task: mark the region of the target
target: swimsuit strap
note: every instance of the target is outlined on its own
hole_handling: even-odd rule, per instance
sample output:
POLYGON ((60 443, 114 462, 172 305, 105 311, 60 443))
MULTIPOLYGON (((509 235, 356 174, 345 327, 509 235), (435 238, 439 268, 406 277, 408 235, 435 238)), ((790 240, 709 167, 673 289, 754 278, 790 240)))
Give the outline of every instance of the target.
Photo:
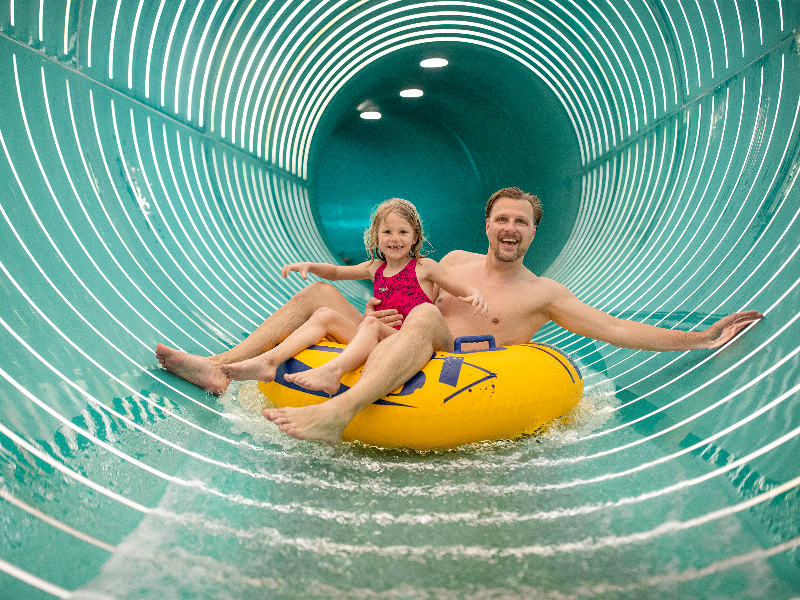
POLYGON ((398 272, 394 275, 390 276, 385 276, 384 273, 387 263, 385 262, 376 269, 375 277, 377 278, 379 276, 385 279, 391 279, 397 276, 410 269, 413 269, 415 277, 416 277, 415 271, 417 259, 413 258, 398 272))

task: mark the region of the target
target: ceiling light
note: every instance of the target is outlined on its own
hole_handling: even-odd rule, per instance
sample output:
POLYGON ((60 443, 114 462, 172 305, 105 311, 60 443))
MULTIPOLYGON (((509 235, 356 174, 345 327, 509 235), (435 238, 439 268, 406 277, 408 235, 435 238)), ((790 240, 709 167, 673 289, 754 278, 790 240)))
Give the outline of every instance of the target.
POLYGON ((417 98, 423 96, 423 91, 419 89, 407 89, 400 92, 400 96, 406 98, 417 98))
POLYGON ((368 120, 376 120, 381 118, 381 113, 376 111, 365 111, 360 113, 360 118, 368 120))
POLYGON ((430 58, 424 60, 420 62, 420 66, 424 68, 432 68, 443 67, 447 65, 448 61, 443 58, 430 58))

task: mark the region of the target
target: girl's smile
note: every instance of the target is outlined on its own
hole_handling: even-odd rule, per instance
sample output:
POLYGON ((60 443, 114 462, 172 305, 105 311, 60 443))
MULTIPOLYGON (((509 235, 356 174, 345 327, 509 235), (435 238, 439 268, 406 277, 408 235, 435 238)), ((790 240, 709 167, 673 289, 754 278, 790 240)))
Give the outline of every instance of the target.
POLYGON ((404 218, 394 212, 390 212, 380 223, 378 233, 378 244, 381 251, 386 258, 386 262, 398 261, 409 256, 411 249, 417 240, 417 236, 411 224, 404 218))

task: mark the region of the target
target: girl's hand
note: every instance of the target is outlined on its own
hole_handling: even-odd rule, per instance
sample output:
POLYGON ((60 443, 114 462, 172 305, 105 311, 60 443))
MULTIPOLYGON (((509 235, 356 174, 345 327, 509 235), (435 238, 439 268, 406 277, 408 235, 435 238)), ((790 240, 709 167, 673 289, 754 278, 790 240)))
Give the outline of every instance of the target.
POLYGON ((312 263, 303 262, 301 263, 294 263, 287 265, 283 266, 281 270, 281 277, 286 278, 290 272, 299 272, 301 277, 305 280, 307 280, 307 274, 312 263))
POLYGON ((476 291, 472 295, 465 297, 457 297, 460 301, 472 304, 475 308, 474 314, 480 314, 487 316, 489 311, 489 307, 485 299, 480 292, 476 291))

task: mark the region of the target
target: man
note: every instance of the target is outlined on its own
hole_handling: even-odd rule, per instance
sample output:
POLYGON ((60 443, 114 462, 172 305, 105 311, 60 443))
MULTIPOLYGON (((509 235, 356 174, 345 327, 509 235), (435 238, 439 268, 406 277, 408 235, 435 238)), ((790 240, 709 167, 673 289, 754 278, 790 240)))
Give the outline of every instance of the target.
MULTIPOLYGON (((470 306, 440 290, 436 291, 435 305, 423 304, 411 311, 399 332, 382 341, 369 356, 359 380, 353 387, 321 404, 300 408, 265 409, 264 415, 292 437, 336 443, 349 422, 363 408, 402 385, 423 367, 435 351, 452 351, 455 336, 492 334, 498 345, 527 343, 541 326, 551 320, 572 332, 623 347, 655 351, 671 351, 718 347, 730 340, 746 326, 763 317, 756 311, 736 313, 722 319, 703 332, 675 331, 615 318, 581 302, 563 284, 535 275, 523 265, 523 259, 533 239, 542 214, 539 199, 516 188, 505 188, 492 195, 486 205, 486 232, 490 248, 485 255, 455 250, 440 261, 455 278, 468 282, 482 292, 490 309, 489 319, 474 314, 470 306)), ((258 355, 278 343, 322 306, 333 308, 358 323, 362 317, 332 286, 320 283, 306 288, 275 313, 241 344, 223 354, 207 357, 190 355, 158 345, 157 354, 162 365, 175 374, 209 391, 220 393, 228 383, 218 366, 258 355)), ((367 311, 391 325, 398 319, 390 311, 373 311, 369 306, 367 311)))

